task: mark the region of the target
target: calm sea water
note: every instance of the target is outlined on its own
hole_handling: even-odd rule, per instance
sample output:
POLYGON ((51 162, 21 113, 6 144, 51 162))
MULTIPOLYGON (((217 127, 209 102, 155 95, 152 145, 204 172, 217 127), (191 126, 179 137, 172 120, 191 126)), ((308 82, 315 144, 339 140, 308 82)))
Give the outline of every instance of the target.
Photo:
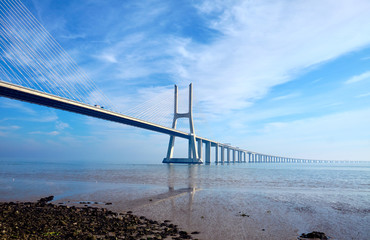
POLYGON ((48 163, 0 161, 0 201, 35 200, 43 196, 54 195, 57 202, 68 199, 79 201, 92 201, 113 202, 117 210, 133 210, 137 213, 161 220, 169 218, 184 228, 190 230, 200 230, 204 233, 201 237, 205 239, 221 239, 225 238, 238 239, 288 239, 295 234, 320 229, 331 235, 332 239, 366 239, 370 234, 370 163, 352 164, 348 163, 318 164, 265 164, 259 163, 253 164, 243 163, 219 165, 146 165, 79 163, 48 163), (250 213, 249 220, 240 217, 241 213, 250 213), (273 233, 286 232, 278 237, 273 233), (228 230, 230 223, 233 230, 228 230), (208 220, 207 225, 201 221, 208 220), (239 221, 249 221, 243 224, 239 221))

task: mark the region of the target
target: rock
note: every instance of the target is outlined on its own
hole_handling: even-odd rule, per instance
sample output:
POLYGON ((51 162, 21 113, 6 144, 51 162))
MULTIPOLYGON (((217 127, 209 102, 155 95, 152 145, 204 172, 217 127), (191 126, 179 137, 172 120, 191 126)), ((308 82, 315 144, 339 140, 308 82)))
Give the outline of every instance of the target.
MULTIPOLYGON (((176 225, 172 224, 167 224, 169 220, 159 223, 156 221, 132 215, 130 211, 125 214, 120 214, 110 211, 105 208, 79 207, 54 204, 45 204, 49 201, 53 201, 54 196, 39 199, 36 203, 0 203, 0 239, 6 239, 10 236, 14 239, 113 239, 191 239, 192 237, 185 231, 180 231, 176 225)), ((197 234, 200 232, 194 232, 191 234, 197 234)))
POLYGON ((305 234, 304 232, 300 237, 300 238, 307 239, 315 239, 326 240, 329 238, 324 234, 326 233, 320 232, 313 231, 313 232, 305 234))
POLYGON ((43 204, 42 205, 47 203, 48 202, 52 201, 54 198, 54 196, 50 196, 48 197, 42 198, 39 200, 38 201, 39 204, 43 204))

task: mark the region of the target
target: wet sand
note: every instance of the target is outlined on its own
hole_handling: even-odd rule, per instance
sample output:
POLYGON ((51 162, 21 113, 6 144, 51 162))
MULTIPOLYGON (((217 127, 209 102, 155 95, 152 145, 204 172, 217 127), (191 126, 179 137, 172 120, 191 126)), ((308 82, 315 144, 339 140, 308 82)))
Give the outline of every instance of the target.
POLYGON ((70 202, 77 204, 81 199, 98 201, 103 203, 108 201, 113 203, 108 208, 117 212, 133 211, 133 214, 158 221, 170 220, 181 229, 188 232, 199 232, 198 239, 297 239, 301 234, 314 231, 323 232, 332 239, 366 239, 369 233, 369 209, 357 210, 343 207, 339 209, 332 206, 328 207, 314 201, 310 204, 297 201, 303 196, 289 196, 281 197, 281 193, 275 192, 270 193, 251 191, 243 193, 231 190, 183 188, 181 189, 170 189, 154 195, 144 191, 140 197, 133 199, 132 195, 137 195, 126 190, 100 191, 93 193, 77 195, 71 198, 60 199, 59 201, 70 202), (353 225, 354 221, 359 224, 353 225))
POLYGON ((170 220, 172 224, 178 225, 179 230, 189 232, 201 232, 196 237, 200 239, 296 239, 303 233, 323 232, 332 239, 368 239, 370 222, 368 171, 361 168, 333 167, 329 170, 320 166, 307 168, 306 165, 263 166, 257 165, 243 166, 167 166, 155 165, 126 166, 116 169, 112 167, 84 169, 80 167, 61 166, 61 167, 25 164, 24 168, 14 165, 7 165, 0 178, 0 201, 35 201, 50 194, 55 196, 53 203, 79 206, 106 207, 115 212, 124 213, 131 211, 136 215, 160 222, 170 220))

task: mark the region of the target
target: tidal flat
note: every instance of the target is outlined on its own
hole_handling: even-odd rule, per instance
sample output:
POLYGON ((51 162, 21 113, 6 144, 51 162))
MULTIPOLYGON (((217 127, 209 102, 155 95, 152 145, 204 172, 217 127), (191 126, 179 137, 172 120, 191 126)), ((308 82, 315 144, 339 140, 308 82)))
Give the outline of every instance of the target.
POLYGON ((178 230, 189 233, 200 232, 192 237, 202 239, 296 239, 303 234, 315 231, 324 233, 331 239, 366 239, 370 234, 368 226, 370 226, 370 184, 369 165, 336 164, 332 165, 318 164, 235 164, 194 166, 180 165, 110 165, 96 164, 76 165, 54 164, 34 165, 26 163, 18 165, 7 165, 0 170, 0 201, 35 201, 45 196, 54 195, 53 204, 61 204, 78 207, 102 207, 118 214, 124 214, 128 212, 162 224, 166 220, 178 226, 178 230))

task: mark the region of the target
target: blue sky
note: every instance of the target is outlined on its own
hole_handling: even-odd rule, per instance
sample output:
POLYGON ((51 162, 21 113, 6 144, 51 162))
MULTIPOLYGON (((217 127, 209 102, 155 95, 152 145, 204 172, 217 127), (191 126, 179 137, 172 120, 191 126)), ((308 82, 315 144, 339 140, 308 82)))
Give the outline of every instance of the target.
MULTIPOLYGON (((123 112, 141 103, 172 90, 174 83, 184 90, 191 81, 194 85, 195 103, 195 131, 199 135, 243 148, 268 154, 317 159, 360 160, 370 160, 370 13, 370 2, 366 0, 342 1, 131 1, 111 0, 107 1, 89 0, 82 1, 24 0, 25 5, 112 102, 123 112)), ((27 159, 49 161, 95 161, 145 163, 160 163, 166 152, 168 141, 167 136, 9 99, 0 98, 0 159, 27 159)), ((174 154, 185 155, 186 142, 179 140, 174 154)))

